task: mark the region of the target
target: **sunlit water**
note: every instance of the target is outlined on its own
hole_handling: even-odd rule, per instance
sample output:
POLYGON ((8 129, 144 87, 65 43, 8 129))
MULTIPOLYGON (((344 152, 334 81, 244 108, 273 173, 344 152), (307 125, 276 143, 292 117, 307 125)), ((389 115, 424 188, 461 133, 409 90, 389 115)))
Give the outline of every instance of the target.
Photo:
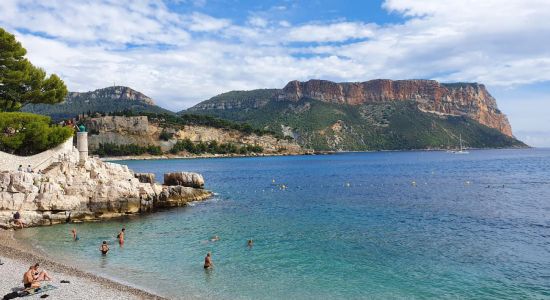
POLYGON ((88 270, 174 298, 194 297, 235 299, 358 298, 380 299, 393 298, 492 298, 505 299, 550 298, 550 149, 472 151, 468 156, 439 152, 411 152, 355 153, 321 156, 129 161, 122 162, 138 172, 154 172, 160 180, 165 172, 185 170, 203 173, 209 189, 218 193, 214 199, 190 206, 122 220, 27 229, 19 232, 18 236, 58 258, 88 270), (114 242, 116 234, 123 224, 127 228, 126 243, 122 249, 114 242), (204 255, 211 250, 216 268, 206 273, 202 266, 204 255), (100 255, 98 248, 101 240, 109 240, 112 250, 105 258, 100 255), (76 226, 81 239, 73 243, 69 230, 76 226), (206 242, 213 234, 222 238, 217 242, 206 242), (248 238, 256 242, 251 250, 245 245, 248 238))

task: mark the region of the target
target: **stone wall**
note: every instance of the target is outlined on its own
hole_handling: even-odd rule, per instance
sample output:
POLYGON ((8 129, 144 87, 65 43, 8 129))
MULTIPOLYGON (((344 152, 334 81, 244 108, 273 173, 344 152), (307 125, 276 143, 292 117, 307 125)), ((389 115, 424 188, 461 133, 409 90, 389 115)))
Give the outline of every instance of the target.
POLYGON ((73 139, 72 137, 63 143, 55 148, 30 156, 19 156, 6 153, 0 151, 0 171, 14 171, 18 169, 19 165, 23 165, 25 169, 29 164, 36 171, 44 169, 52 163, 71 155, 75 150, 73 146, 73 139))

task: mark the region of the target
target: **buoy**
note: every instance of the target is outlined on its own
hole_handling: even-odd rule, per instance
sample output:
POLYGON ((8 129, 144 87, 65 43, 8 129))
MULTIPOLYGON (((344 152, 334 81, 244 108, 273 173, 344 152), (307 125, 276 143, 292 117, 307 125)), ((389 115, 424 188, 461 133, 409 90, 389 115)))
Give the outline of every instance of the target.
POLYGON ((411 185, 416 186, 416 182, 414 180, 413 182, 412 180, 411 185))
POLYGON ((346 183, 346 187, 350 187, 352 185, 349 183, 350 182, 346 183))
POLYGON ((275 179, 272 179, 272 183, 275 183, 275 179))

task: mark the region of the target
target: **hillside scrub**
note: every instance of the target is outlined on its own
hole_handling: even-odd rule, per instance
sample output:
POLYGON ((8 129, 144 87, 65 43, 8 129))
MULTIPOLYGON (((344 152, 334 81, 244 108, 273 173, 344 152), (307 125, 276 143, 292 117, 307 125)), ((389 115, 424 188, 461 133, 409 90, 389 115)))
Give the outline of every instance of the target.
POLYGON ((216 141, 206 142, 202 142, 195 143, 188 139, 184 139, 177 142, 170 151, 172 154, 176 154, 180 152, 187 152, 193 154, 201 154, 205 153, 216 154, 240 154, 259 153, 263 152, 263 147, 255 145, 250 145, 238 146, 232 143, 219 143, 216 141))
POLYGON ((14 112, 0 113, 0 151, 18 155, 32 155, 55 147, 64 142, 73 135, 75 129, 68 127, 63 127, 51 124, 51 119, 45 116, 28 113, 14 112))
POLYGON ((98 149, 94 151, 94 154, 101 156, 122 156, 141 155, 146 154, 155 155, 159 155, 163 154, 159 146, 150 145, 146 146, 141 146, 134 144, 127 144, 121 145, 110 143, 100 143, 98 149))

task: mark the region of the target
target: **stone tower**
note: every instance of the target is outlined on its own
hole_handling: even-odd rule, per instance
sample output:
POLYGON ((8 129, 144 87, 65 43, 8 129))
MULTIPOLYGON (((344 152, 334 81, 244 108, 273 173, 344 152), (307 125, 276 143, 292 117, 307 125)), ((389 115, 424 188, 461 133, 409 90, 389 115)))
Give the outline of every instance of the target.
POLYGON ((87 136, 88 138, 88 133, 85 131, 80 131, 78 132, 77 133, 77 148, 79 152, 79 162, 82 166, 85 163, 88 157, 88 141, 87 136))

